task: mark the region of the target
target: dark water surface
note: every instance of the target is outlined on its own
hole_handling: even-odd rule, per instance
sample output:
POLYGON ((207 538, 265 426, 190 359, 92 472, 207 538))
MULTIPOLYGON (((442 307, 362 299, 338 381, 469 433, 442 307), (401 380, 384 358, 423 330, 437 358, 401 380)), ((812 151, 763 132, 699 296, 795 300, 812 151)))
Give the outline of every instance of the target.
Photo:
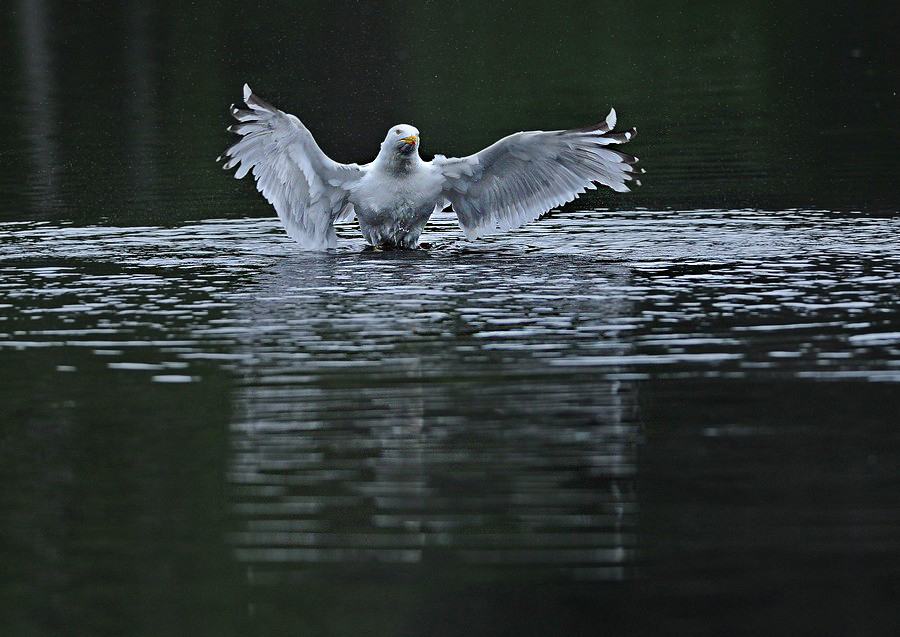
POLYGON ((0 51, 12 66, 3 83, 0 222, 0 625, 2 635, 762 635, 895 635, 900 629, 900 300, 898 74, 892 5, 824 3, 812 17, 797 7, 748 8, 738 3, 571 6, 396 4, 387 11, 281 3, 262 11, 229 2, 214 10, 184 3, 56 3, 22 0, 0 11, 0 51), (649 170, 643 189, 631 194, 593 193, 518 231, 469 243, 447 213, 426 229, 427 251, 369 253, 353 224, 339 227, 339 249, 327 254, 300 253, 248 182, 232 181, 210 161, 227 143, 225 109, 246 79, 265 97, 301 115, 336 159, 363 161, 373 154, 386 126, 406 120, 420 127, 433 152, 468 153, 515 129, 583 124, 614 103, 624 124, 642 129, 632 148, 649 170))

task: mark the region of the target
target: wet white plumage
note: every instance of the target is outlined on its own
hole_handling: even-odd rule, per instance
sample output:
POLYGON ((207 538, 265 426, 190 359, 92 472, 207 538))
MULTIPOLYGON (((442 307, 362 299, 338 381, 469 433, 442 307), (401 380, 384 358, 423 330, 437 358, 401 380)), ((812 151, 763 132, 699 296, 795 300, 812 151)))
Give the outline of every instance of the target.
POLYGON ((644 171, 635 166, 638 159, 607 146, 629 142, 637 131, 613 132, 617 117, 613 109, 602 123, 585 129, 519 132, 508 136, 476 154, 461 158, 434 157, 432 162, 423 161, 418 154, 418 131, 407 124, 391 127, 374 162, 364 165, 335 163, 321 151, 307 128, 294 116, 280 111, 254 95, 246 84, 243 95, 248 109, 230 108, 238 123, 228 128, 243 137, 223 154, 226 169, 237 167, 235 178, 241 178, 252 171, 258 189, 275 208, 289 235, 306 248, 320 250, 335 246, 336 238, 333 223, 358 217, 363 235, 370 244, 414 247, 430 215, 450 204, 469 240, 496 231, 519 227, 553 208, 570 201, 599 183, 621 193, 629 190, 626 183, 644 171))

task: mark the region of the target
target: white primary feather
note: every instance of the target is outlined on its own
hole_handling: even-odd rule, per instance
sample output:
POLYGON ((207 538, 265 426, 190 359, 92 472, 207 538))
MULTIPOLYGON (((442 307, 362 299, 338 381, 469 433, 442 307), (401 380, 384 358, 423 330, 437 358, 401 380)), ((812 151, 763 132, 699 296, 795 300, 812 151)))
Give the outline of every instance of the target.
POLYGON ((605 121, 597 126, 574 130, 521 132, 510 135, 474 155, 462 158, 435 157, 434 161, 446 178, 443 193, 450 202, 467 237, 471 239, 499 230, 515 228, 535 219, 555 207, 565 204, 599 183, 619 192, 628 192, 626 182, 644 171, 635 167, 638 159, 607 146, 629 142, 636 133, 636 128, 623 133, 610 132, 616 121, 615 111, 611 110, 605 121))
POLYGON ((348 199, 350 187, 362 177, 363 170, 355 164, 342 164, 332 160, 319 148, 308 129, 295 117, 279 110, 254 95, 245 83, 244 98, 249 111, 231 106, 232 115, 239 121, 228 129, 243 137, 218 159, 227 159, 224 169, 237 168, 234 178, 242 178, 251 170, 258 189, 274 207, 288 234, 306 248, 319 250, 334 246, 336 242, 333 221, 353 219, 353 206, 348 199))

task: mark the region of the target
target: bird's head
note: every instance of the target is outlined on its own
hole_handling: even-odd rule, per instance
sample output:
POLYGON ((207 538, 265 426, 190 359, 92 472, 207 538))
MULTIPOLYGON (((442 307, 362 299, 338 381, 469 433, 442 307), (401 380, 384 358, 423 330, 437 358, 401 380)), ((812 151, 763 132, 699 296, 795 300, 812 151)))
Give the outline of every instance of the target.
POLYGON ((388 132, 384 144, 399 154, 404 155, 410 155, 417 152, 420 141, 419 132, 415 127, 404 124, 393 126, 388 132))

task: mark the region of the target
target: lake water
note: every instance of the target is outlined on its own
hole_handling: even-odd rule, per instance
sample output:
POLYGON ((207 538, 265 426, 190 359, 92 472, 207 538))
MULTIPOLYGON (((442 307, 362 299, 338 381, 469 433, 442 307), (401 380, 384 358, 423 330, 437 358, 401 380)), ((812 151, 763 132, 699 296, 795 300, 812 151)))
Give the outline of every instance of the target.
POLYGON ((0 51, 16 68, 2 88, 6 170, 0 183, 0 634, 21 635, 701 635, 894 635, 900 627, 900 227, 896 49, 879 14, 828 4, 813 21, 796 8, 767 11, 725 2, 694 13, 681 8, 617 9, 593 26, 577 5, 489 8, 484 21, 442 5, 397 5, 383 15, 362 8, 299 9, 296 20, 230 3, 214 15, 177 3, 67 4, 24 0, 2 11, 0 51), (466 153, 518 128, 581 125, 614 100, 622 122, 642 129, 630 148, 649 170, 643 189, 629 195, 594 192, 515 232, 467 242, 449 212, 435 217, 423 236, 429 250, 371 252, 352 223, 339 226, 339 248, 321 255, 300 252, 247 181, 232 180, 211 161, 228 142, 226 108, 245 79, 276 104, 305 118, 336 159, 365 161, 395 120, 417 124, 433 152, 466 153), (357 44, 341 63, 328 34, 357 44), (611 60, 599 77, 581 70, 600 59, 611 60), (419 27, 414 39, 394 23, 401 19, 419 27))

